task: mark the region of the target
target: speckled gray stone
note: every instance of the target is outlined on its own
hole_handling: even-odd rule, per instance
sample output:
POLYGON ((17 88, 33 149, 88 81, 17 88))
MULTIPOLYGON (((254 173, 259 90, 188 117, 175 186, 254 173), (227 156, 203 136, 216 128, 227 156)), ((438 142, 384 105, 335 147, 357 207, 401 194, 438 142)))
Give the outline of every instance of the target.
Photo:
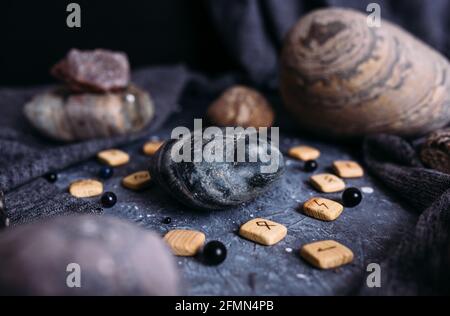
POLYGON ((262 138, 258 139, 256 133, 247 134, 243 132, 228 135, 225 128, 217 131, 219 135, 206 139, 195 135, 195 131, 188 139, 170 140, 166 141, 152 157, 150 164, 150 171, 153 181, 173 197, 182 203, 194 209, 215 210, 220 210, 239 205, 254 199, 271 188, 284 172, 284 158, 277 148, 262 138), (201 150, 196 153, 201 153, 203 157, 200 162, 194 157, 190 157, 189 161, 174 162, 173 151, 187 146, 194 152, 198 146, 201 150), (266 148, 266 152, 270 153, 270 160, 263 162, 259 154, 260 148, 266 148), (243 154, 240 161, 228 162, 229 157, 234 157, 243 154), (252 162, 250 157, 255 158, 252 162), (255 141, 250 141, 251 137, 255 141))

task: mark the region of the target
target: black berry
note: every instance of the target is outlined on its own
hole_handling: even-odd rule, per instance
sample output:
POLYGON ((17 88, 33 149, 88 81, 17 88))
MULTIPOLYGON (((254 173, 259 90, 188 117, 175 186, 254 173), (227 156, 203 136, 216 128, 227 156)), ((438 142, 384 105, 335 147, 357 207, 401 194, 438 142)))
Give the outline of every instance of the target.
POLYGON ((46 175, 45 174, 45 178, 48 182, 52 183, 55 183, 58 179, 58 174, 56 173, 50 173, 46 175))
POLYGON ((167 218, 164 218, 163 223, 166 224, 170 224, 172 221, 173 220, 169 217, 165 217, 167 218))
POLYGON ((117 203, 117 199, 116 195, 112 192, 107 192, 103 194, 101 198, 101 202, 104 208, 111 208, 117 203))
POLYGON ((304 171, 308 172, 312 172, 318 169, 318 163, 314 160, 309 160, 311 161, 306 161, 304 164, 304 171))
POLYGON ((210 265, 218 265, 222 263, 226 258, 227 254, 227 249, 224 244, 218 241, 212 241, 208 243, 207 243, 203 249, 202 256, 203 254, 203 260, 205 264, 210 265))
POLYGON ((102 167, 99 171, 99 174, 98 174, 101 179, 110 179, 113 175, 113 168, 105 166, 106 167, 102 167))
POLYGON ((360 190, 356 188, 348 188, 343 192, 342 197, 343 206, 351 208, 356 206, 360 204, 362 200, 362 194, 360 190))

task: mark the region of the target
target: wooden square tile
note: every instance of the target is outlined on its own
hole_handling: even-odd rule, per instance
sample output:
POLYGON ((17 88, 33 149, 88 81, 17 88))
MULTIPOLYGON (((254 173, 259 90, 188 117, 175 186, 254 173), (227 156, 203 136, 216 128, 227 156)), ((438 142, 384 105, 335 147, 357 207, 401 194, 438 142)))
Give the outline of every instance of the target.
POLYGON ((157 141, 150 141, 146 143, 145 143, 143 147, 143 153, 150 156, 155 154, 163 144, 163 142, 157 141))
POLYGON ((342 191, 344 190, 346 186, 344 181, 336 176, 332 174, 319 174, 311 177, 310 180, 313 187, 322 192, 326 193, 330 193, 342 191))
POLYGON ((294 147, 289 150, 289 156, 296 159, 304 161, 315 160, 319 158, 320 156, 320 151, 312 147, 306 146, 296 146, 298 147, 294 147))
POLYGON ((287 233, 287 228, 284 226, 275 222, 266 219, 258 218, 252 220, 241 226, 239 232, 240 236, 260 244, 269 246, 277 243, 284 239, 287 233))
POLYGON ((84 180, 79 180, 71 183, 69 187, 69 193, 73 196, 79 198, 86 198, 98 196, 102 194, 103 192, 103 184, 100 182, 96 180, 90 179, 86 179, 84 180))
POLYGON ((134 173, 122 179, 122 185, 127 188, 133 190, 141 190, 146 188, 149 186, 151 178, 150 173, 147 171, 141 171, 134 173))
POLYGON ((338 218, 341 214, 344 208, 341 204, 331 200, 317 197, 315 197, 304 203, 303 208, 304 213, 314 218, 325 221, 332 221, 338 218))
POLYGON ((128 163, 130 159, 129 155, 125 152, 117 149, 111 149, 103 151, 102 151, 97 154, 97 159, 98 157, 99 161, 112 167, 115 167, 123 165, 128 163))
POLYGON ((195 256, 203 246, 205 242, 206 236, 202 232, 191 230, 170 230, 164 237, 164 239, 171 249, 173 254, 177 256, 195 256))
POLYGON ((308 244, 302 247, 300 253, 303 258, 311 264, 316 267, 322 269, 332 269, 352 262, 354 256, 351 250, 345 246, 335 241, 331 240, 321 241, 308 244))
POLYGON ((362 177, 364 176, 364 172, 362 167, 356 162, 352 161, 335 161, 333 164, 333 168, 337 175, 342 178, 357 178, 362 177))

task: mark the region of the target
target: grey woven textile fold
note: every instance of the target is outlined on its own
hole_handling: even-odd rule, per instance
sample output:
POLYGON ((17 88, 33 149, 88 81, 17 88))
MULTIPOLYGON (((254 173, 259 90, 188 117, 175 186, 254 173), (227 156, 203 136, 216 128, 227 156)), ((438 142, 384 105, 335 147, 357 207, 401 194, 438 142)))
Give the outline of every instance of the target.
POLYGON ((368 289, 364 286, 361 294, 388 295, 441 295, 450 294, 450 175, 423 168, 412 145, 399 137, 387 135, 369 136, 364 145, 365 161, 370 170, 382 180, 384 184, 414 206, 416 211, 421 214, 414 230, 407 232, 402 241, 381 266, 382 286, 378 289, 368 289))

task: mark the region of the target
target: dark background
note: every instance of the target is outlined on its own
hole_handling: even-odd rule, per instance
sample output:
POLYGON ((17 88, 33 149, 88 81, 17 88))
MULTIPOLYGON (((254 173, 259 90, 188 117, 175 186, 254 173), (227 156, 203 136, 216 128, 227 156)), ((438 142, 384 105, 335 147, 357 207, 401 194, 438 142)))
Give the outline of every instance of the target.
POLYGON ((237 67, 229 57, 214 31, 203 1, 170 0, 122 1, 66 1, 62 0, 40 1, 20 1, 2 0, 0 4, 0 85, 5 86, 38 84, 53 81, 48 71, 50 66, 65 55, 68 50, 73 47, 88 49, 100 47, 126 51, 133 67, 157 64, 185 63, 193 68, 213 74, 237 67), (66 25, 67 12, 65 7, 72 2, 80 3, 82 27, 70 29, 66 25))
MULTIPOLYGON (((215 28, 210 10, 212 6, 221 7, 212 0, 49 0, 43 1, 27 0, 1 0, 0 5, 0 86, 21 86, 47 83, 55 80, 49 75, 49 67, 63 57, 70 48, 92 49, 101 47, 128 52, 133 69, 141 66, 184 63, 193 69, 213 75, 229 71, 241 70, 240 53, 253 44, 248 42, 247 48, 241 43, 242 48, 234 49, 233 45, 234 34, 228 34, 228 43, 224 43, 224 36, 215 28), (66 7, 71 1, 81 4, 82 27, 70 29, 66 25, 67 12, 66 7)), ((297 5, 303 9, 292 14, 302 14, 320 7, 334 5, 349 7, 364 10, 368 2, 376 2, 382 5, 382 17, 399 24, 449 57, 450 51, 450 21, 449 16, 450 0, 298 0, 297 5)), ((227 27, 226 22, 230 21, 230 30, 234 29, 235 17, 233 22, 228 8, 240 6, 243 0, 230 0, 220 9, 222 31, 227 27)), ((279 0, 279 4, 289 9, 295 1, 279 0)), ((266 12, 268 22, 272 12, 266 12)), ((277 50, 282 49, 276 40, 277 50)), ((215 20, 219 19, 215 11, 215 20)), ((241 20, 249 19, 243 16, 241 20)))

